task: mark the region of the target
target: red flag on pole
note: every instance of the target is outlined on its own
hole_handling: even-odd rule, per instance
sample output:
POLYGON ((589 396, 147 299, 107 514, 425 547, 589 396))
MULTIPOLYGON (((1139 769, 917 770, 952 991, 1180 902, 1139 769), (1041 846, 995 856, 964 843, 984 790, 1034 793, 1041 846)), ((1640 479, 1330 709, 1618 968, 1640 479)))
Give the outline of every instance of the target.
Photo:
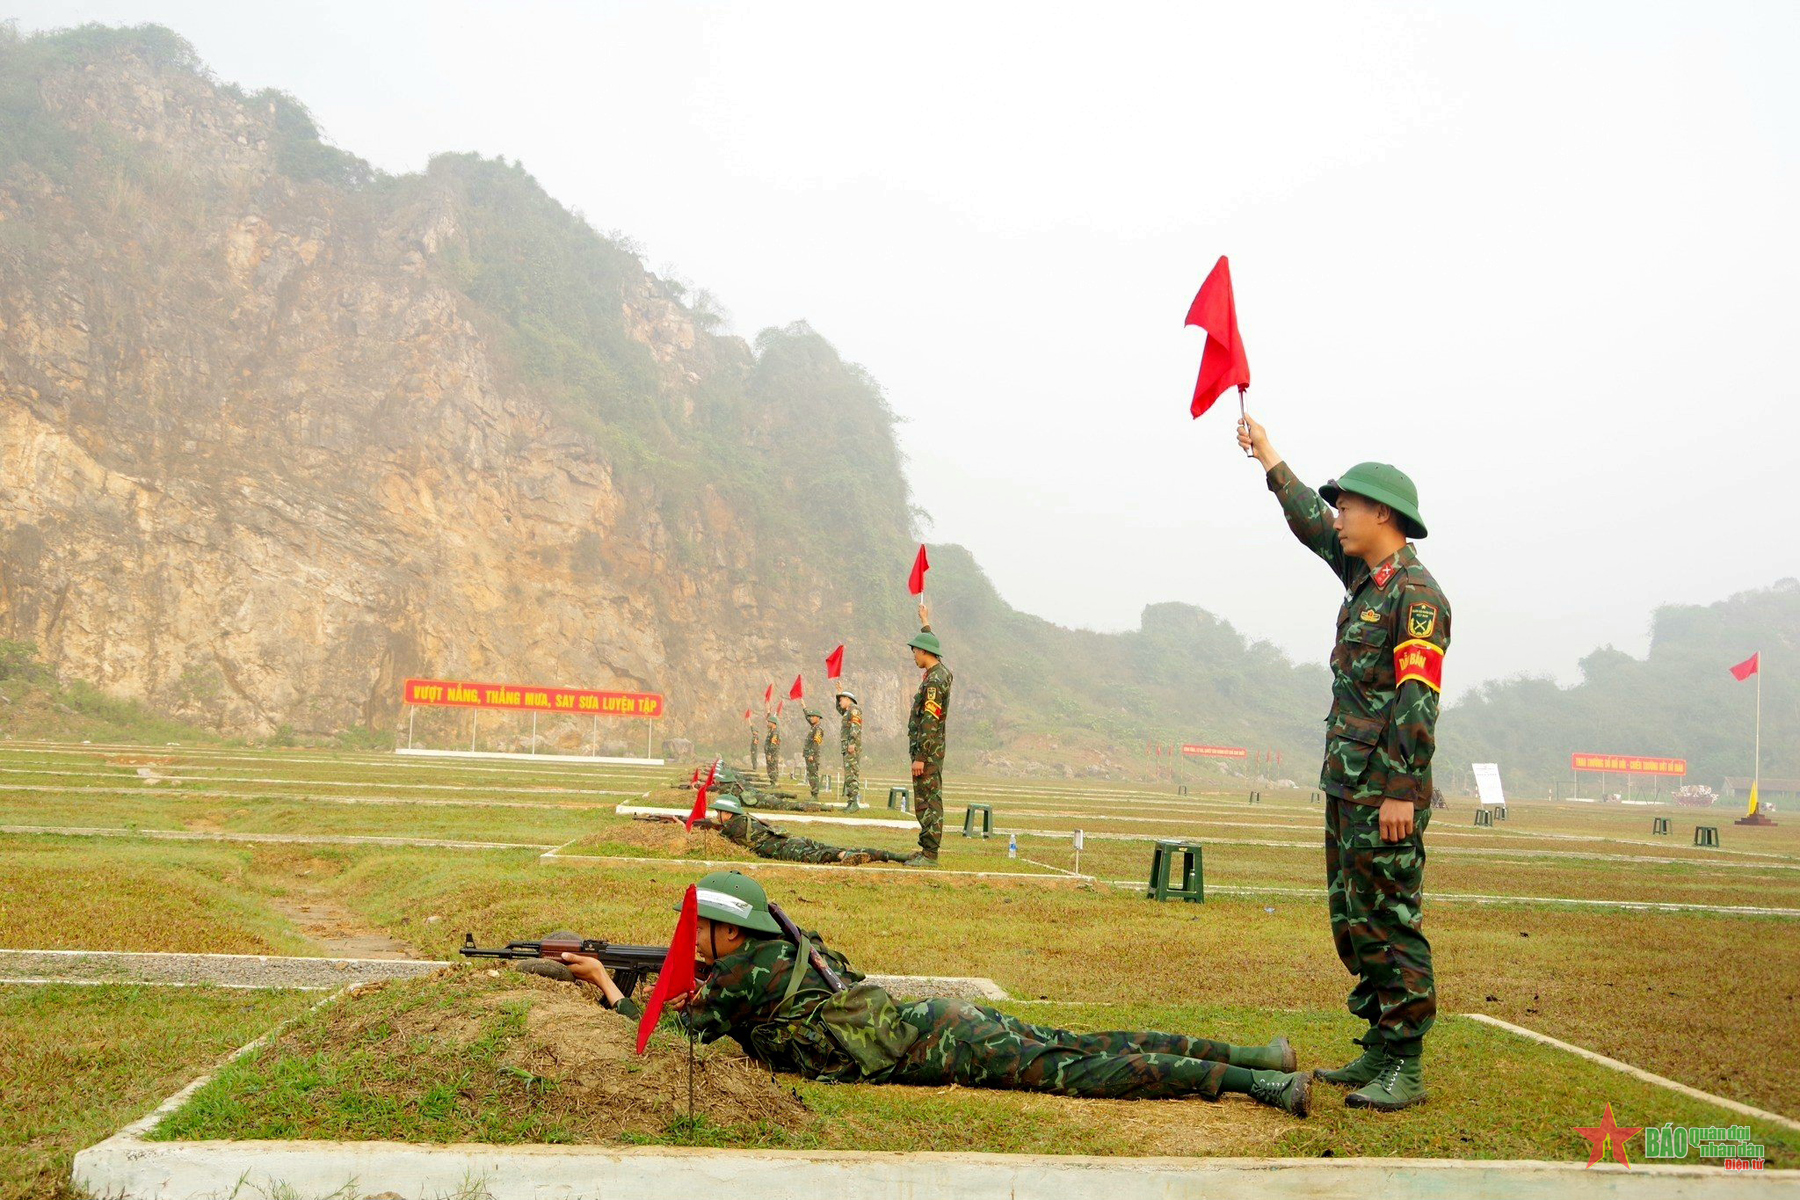
POLYGON ((828 680, 833 680, 841 678, 845 646, 841 644, 827 657, 826 662, 828 680))
POLYGON ((697 893, 695 885, 690 885, 684 898, 674 935, 641 1018, 638 1031, 637 1052, 642 1056, 667 1000, 691 992, 695 986, 695 961, 697 946, 697 893))
MULTIPOLYGON (((707 798, 710 787, 714 784, 719 763, 715 760, 704 783, 697 783, 695 804, 684 824, 685 829, 691 832, 694 824, 704 819, 707 812, 707 798)), ((696 781, 699 773, 696 769, 696 781)))
POLYGON ((773 686, 772 682, 765 688, 765 708, 772 700, 773 686))
POLYGON ((1203 283, 1188 312, 1185 325, 1202 327, 1208 333, 1190 412, 1196 419, 1209 409, 1220 395, 1231 387, 1248 388, 1250 372, 1238 328, 1228 260, 1222 255, 1203 283))
POLYGON ((746 709, 744 713, 744 717, 747 721, 751 719, 752 715, 752 710, 746 709))
POLYGON ((1745 661, 1730 668, 1731 672, 1737 681, 1742 681, 1759 672, 1760 651, 1745 661))
POLYGON ((799 700, 803 700, 803 675, 797 675, 788 695, 788 698, 799 700))
POLYGON ((930 567, 925 545, 921 544, 918 551, 910 573, 908 585, 910 593, 914 595, 922 595, 925 587, 925 576, 930 567))
POLYGON ((775 710, 776 716, 780 716, 785 701, 777 701, 775 710))

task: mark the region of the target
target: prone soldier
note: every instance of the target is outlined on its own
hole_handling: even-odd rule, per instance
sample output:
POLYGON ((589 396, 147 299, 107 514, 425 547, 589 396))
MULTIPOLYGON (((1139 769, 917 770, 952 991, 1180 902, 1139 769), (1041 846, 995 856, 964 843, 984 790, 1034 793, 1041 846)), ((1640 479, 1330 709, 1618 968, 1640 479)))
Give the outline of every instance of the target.
MULTIPOLYGON (((1294 1071, 1294 1052, 1284 1036, 1263 1047, 1241 1047, 1197 1037, 1149 1031, 1080 1033, 1033 1024, 958 998, 898 1002, 851 967, 843 955, 827 947, 818 933, 799 931, 785 937, 762 887, 741 873, 720 871, 698 882, 697 957, 711 968, 696 991, 671 1001, 678 1023, 704 1043, 730 1036, 752 1057, 770 1068, 824 1081, 966 1086, 1121 1099, 1202 1097, 1211 1101, 1232 1092, 1303 1118, 1310 1110, 1310 1076, 1294 1071)), ((600 990, 603 1004, 634 1020, 642 1009, 622 993, 599 960, 566 953, 562 958, 576 976, 600 990)))
POLYGON ((723 796, 709 802, 709 808, 718 814, 720 829, 726 838, 763 858, 817 864, 863 865, 872 862, 903 863, 907 856, 873 848, 842 848, 807 838, 785 834, 746 812, 741 801, 732 796, 723 796))

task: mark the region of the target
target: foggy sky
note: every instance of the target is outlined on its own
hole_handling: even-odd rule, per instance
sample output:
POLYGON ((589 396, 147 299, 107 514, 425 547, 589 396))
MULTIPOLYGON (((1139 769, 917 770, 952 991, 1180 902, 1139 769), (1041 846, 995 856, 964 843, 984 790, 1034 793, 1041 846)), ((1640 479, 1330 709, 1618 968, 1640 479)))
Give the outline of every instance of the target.
POLYGON ((732 5, 521 3, 239 4, 124 0, 12 4, 22 28, 157 21, 186 36, 221 79, 296 94, 334 142, 392 172, 420 170, 431 153, 463 149, 520 159, 556 198, 644 245, 650 267, 716 293, 739 334, 803 318, 886 386, 929 538, 969 545, 1010 603, 1064 624, 1132 629, 1145 602, 1189 600, 1309 662, 1330 649, 1337 582, 1289 538, 1258 470, 1234 449, 1231 399, 1196 423, 1186 413, 1203 335, 1180 324, 1198 283, 1219 253, 1230 254, 1254 381, 1249 403, 1302 478, 1316 484, 1360 459, 1389 459, 1415 476, 1432 536, 1419 546, 1456 612, 1446 691, 1525 671, 1574 681, 1578 657, 1603 642, 1642 654, 1656 603, 1711 601, 1800 572, 1787 501, 1800 459, 1793 344, 1799 323, 1800 7, 1790 4, 1201 5, 732 5))

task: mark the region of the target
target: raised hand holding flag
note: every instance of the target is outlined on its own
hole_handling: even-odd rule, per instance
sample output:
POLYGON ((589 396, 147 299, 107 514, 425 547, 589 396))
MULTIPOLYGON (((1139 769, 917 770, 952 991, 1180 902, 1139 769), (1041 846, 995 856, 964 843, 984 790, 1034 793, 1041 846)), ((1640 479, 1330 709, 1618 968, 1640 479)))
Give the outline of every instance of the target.
POLYGON ((1234 385, 1239 391, 1241 417, 1244 412, 1244 394, 1250 381, 1250 370, 1238 327, 1228 259, 1222 255, 1203 283, 1188 311, 1185 324, 1203 328, 1208 335, 1190 409, 1191 416, 1196 419, 1210 408, 1222 393, 1234 385))
POLYGON ((695 963, 697 948, 697 890, 690 884, 685 895, 672 941, 640 1020, 636 1050, 642 1056, 667 1000, 693 992, 696 984, 695 963))

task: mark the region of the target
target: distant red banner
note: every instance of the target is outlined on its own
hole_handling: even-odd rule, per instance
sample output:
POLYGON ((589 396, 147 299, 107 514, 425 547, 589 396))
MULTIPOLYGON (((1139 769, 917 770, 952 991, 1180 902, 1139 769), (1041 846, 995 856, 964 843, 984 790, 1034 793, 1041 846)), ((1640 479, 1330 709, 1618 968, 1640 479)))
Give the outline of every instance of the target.
POLYGON ((653 717, 663 715, 664 699, 662 695, 458 681, 407 679, 404 685, 403 702, 410 705, 466 707, 582 715, 653 717))
POLYGON ((1577 752, 1572 754, 1572 768, 1577 771, 1584 771, 1672 776, 1686 776, 1688 763, 1685 759, 1586 753, 1577 752))
POLYGON ((1247 758, 1249 753, 1248 748, 1189 744, 1185 744, 1181 747, 1181 751, 1184 755, 1229 758, 1247 758))

